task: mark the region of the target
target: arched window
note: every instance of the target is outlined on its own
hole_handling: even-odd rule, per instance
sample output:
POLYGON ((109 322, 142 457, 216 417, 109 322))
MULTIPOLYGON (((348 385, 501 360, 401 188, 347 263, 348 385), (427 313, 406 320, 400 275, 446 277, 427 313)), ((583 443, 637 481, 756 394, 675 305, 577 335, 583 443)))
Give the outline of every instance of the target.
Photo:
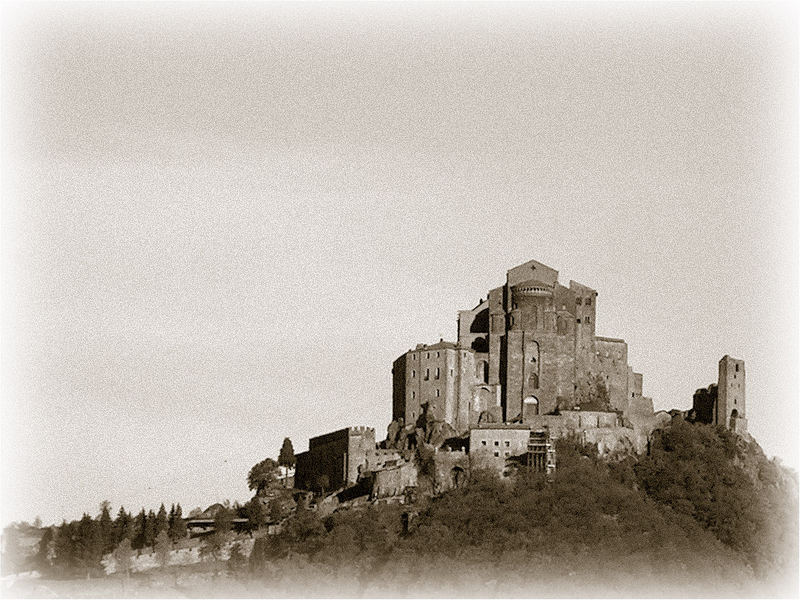
POLYGON ((539 375, 536 373, 532 373, 529 379, 530 387, 533 389, 538 389, 539 387, 539 375))

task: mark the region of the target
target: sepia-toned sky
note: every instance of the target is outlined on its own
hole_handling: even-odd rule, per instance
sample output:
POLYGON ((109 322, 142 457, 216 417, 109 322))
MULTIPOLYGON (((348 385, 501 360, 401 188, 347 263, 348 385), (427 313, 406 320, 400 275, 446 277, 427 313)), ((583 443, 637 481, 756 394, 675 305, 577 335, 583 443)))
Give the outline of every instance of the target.
POLYGON ((2 63, 2 520, 78 518, 105 500, 134 511, 180 501, 185 511, 225 499, 247 500, 246 472, 290 437, 297 452, 307 449, 307 437, 350 425, 373 425, 382 439, 391 416, 391 361, 417 343, 456 339, 456 316, 504 281, 506 269, 533 258, 598 291, 597 333, 627 339, 631 366, 644 374, 644 391, 659 409, 689 408, 694 390, 716 381, 718 359, 726 353, 746 360, 748 427, 767 452, 797 469, 798 372, 797 24, 786 6, 738 4, 434 4, 78 5, 72 3, 4 8, 2 63))

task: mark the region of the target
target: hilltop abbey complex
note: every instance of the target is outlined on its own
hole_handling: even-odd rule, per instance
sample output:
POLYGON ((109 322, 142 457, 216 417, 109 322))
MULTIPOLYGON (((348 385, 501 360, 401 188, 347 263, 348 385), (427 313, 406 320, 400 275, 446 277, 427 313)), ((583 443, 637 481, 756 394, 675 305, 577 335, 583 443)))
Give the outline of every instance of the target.
POLYGON ((505 284, 493 289, 471 309, 458 311, 458 341, 418 345, 393 361, 392 419, 386 440, 377 444, 374 428, 351 427, 310 439, 308 451, 297 455, 295 486, 306 490, 364 489, 374 498, 400 495, 418 485, 419 466, 414 459, 414 450, 425 445, 432 453, 432 464, 425 469, 439 491, 459 484, 471 467, 492 468, 505 475, 524 465, 548 473, 557 467, 553 441, 564 436, 578 436, 586 443, 595 444, 601 454, 616 452, 645 453, 652 432, 668 424, 676 415, 698 422, 723 425, 739 433, 746 433, 744 361, 725 356, 720 360, 718 382, 695 392, 691 411, 654 411, 652 399, 642 395, 643 377, 628 364, 628 349, 625 340, 596 335, 597 291, 574 281, 562 286, 556 270, 532 259, 507 271, 505 284))
POLYGON ((571 280, 568 287, 559 283, 557 270, 532 260, 508 271, 505 284, 492 290, 474 309, 459 311, 457 344, 441 342, 430 346, 421 345, 395 360, 393 371, 394 385, 393 418, 413 423, 426 403, 435 417, 449 423, 458 433, 485 422, 526 422, 530 417, 586 405, 606 404, 603 408, 624 411, 630 400, 642 396, 642 376, 629 367, 625 340, 595 336, 597 291, 571 280))

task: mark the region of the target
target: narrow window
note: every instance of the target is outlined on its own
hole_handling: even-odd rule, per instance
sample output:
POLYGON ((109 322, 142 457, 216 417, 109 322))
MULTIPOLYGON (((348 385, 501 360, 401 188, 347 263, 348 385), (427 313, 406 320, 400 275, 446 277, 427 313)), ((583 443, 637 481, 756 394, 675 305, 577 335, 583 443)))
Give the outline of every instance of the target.
POLYGON ((450 375, 452 378, 453 374, 453 369, 450 369, 450 375))
POLYGON ((494 444, 495 446, 499 446, 499 441, 495 441, 494 444))
POLYGON ((426 353, 426 359, 429 359, 430 357, 430 353, 426 353))
POLYGON ((510 443, 509 441, 505 441, 504 443, 506 448, 510 447, 510 443))
POLYGON ((481 443, 482 446, 486 446, 487 444, 486 440, 482 440, 481 443))
POLYGON ((436 397, 439 397, 440 395, 440 390, 438 389, 436 389, 435 392, 436 397))
POLYGON ((735 371, 738 372, 739 370, 739 366, 737 363, 735 366, 735 371))
POLYGON ((425 381, 429 380, 430 376, 430 369, 428 368, 426 368, 424 379, 425 381))
MULTIPOLYGON (((579 318, 577 318, 576 321, 579 325, 581 323, 581 319, 579 318)), ((587 321, 588 323, 588 318, 587 321)))
POLYGON ((412 390, 411 395, 412 400, 415 399, 415 391, 413 391, 412 390))
POLYGON ((591 317, 587 316, 585 318, 585 323, 588 324, 590 323, 590 318, 591 317))
POLYGON ((436 356, 437 358, 441 355, 440 354, 439 352, 436 352, 436 356))
POLYGON ((415 378, 415 370, 412 370, 411 375, 412 378, 415 378))
POLYGON ((438 366, 435 371, 435 379, 439 379, 440 377, 440 369, 438 366))
POLYGON ((499 451, 494 451, 494 455, 495 457, 499 457, 499 451))

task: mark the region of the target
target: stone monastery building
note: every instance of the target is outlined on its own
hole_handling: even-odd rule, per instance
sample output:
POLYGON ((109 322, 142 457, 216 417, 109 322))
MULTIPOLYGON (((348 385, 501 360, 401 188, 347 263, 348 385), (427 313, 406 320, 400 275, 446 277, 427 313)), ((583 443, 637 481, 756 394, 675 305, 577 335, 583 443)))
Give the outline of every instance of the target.
POLYGON ((611 410, 624 411, 631 400, 642 396, 642 377, 628 365, 627 346, 624 340, 595 335, 597 291, 571 280, 568 287, 559 283, 557 271, 532 259, 508 271, 505 284, 489 291, 488 297, 472 309, 458 312, 458 343, 443 342, 431 345, 419 345, 398 358, 393 364, 393 419, 412 424, 419 418, 425 405, 435 420, 447 421, 459 434, 482 423, 529 422, 534 416, 583 406, 588 409, 604 410, 592 405, 602 398, 611 410))
POLYGON ((746 435, 744 362, 726 355, 720 362, 718 382, 695 393, 692 411, 654 411, 652 399, 642 396, 642 376, 629 367, 626 341, 595 335, 597 291, 571 280, 568 287, 558 283, 558 271, 533 260, 508 270, 505 284, 492 290, 474 308, 458 312, 458 341, 420 344, 393 361, 393 419, 384 442, 377 443, 374 428, 350 427, 309 439, 309 450, 296 455, 295 486, 322 493, 341 489, 347 498, 361 492, 373 498, 396 497, 416 488, 420 474, 413 451, 424 444, 433 452, 432 466, 424 471, 437 492, 459 485, 471 468, 490 468, 505 476, 523 465, 548 474, 556 469, 555 440, 578 435, 583 442, 595 445, 600 455, 616 452, 646 453, 652 432, 668 425, 676 417, 724 426, 746 435))

